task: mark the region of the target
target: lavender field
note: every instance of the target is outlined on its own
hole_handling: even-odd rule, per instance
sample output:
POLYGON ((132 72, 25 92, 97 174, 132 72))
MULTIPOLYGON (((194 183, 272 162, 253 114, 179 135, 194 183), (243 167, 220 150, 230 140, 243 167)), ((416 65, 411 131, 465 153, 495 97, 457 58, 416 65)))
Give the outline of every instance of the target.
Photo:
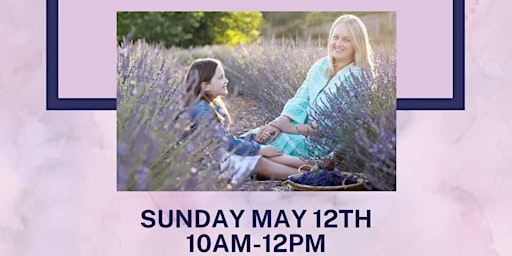
MULTIPOLYGON (((221 60, 225 66, 226 75, 230 82, 227 103, 234 120, 233 132, 246 131, 271 120, 279 115, 283 106, 302 83, 310 66, 326 54, 325 46, 313 41, 298 42, 270 41, 231 48, 226 46, 210 46, 190 49, 166 48, 141 42, 125 43, 118 48, 117 79, 117 103, 118 151, 117 190, 237 190, 219 170, 219 158, 225 151, 223 141, 217 137, 220 128, 215 124, 204 124, 191 136, 184 136, 188 129, 187 111, 183 106, 185 86, 184 81, 187 65, 196 58, 211 57, 221 60)), ((318 145, 333 152, 338 168, 365 173, 373 187, 382 190, 395 190, 396 136, 395 131, 396 115, 396 70, 394 49, 386 47, 376 47, 376 76, 367 86, 357 82, 349 85, 340 85, 337 93, 328 99, 338 107, 327 113, 317 112, 318 116, 324 117, 317 121, 322 137, 309 137, 313 149, 318 145), (351 146, 340 149, 341 144, 351 146)))

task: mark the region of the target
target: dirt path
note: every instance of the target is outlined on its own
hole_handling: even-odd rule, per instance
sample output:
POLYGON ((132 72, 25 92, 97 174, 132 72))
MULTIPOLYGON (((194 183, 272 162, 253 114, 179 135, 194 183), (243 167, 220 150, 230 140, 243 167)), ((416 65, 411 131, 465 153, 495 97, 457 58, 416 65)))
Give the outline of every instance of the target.
POLYGON ((262 109, 254 102, 250 98, 239 95, 235 96, 231 96, 226 99, 226 104, 229 111, 231 115, 233 122, 231 129, 231 133, 238 136, 244 132, 255 128, 264 125, 264 121, 259 117, 262 116, 262 109))

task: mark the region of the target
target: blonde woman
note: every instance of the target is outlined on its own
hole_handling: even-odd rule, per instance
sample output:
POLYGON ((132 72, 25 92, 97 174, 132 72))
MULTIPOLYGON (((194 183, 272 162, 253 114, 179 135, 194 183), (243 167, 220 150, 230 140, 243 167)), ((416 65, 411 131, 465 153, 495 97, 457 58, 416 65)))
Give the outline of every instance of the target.
POLYGON ((264 144, 270 144, 285 154, 294 155, 308 155, 305 146, 305 135, 315 132, 314 126, 308 122, 308 110, 312 107, 325 107, 326 92, 334 92, 337 84, 341 81, 349 79, 351 74, 360 74, 364 69, 373 70, 373 52, 369 42, 368 34, 365 26, 359 18, 353 15, 342 15, 333 22, 329 35, 327 56, 315 62, 308 72, 305 80, 294 96, 285 105, 280 116, 262 128, 253 130, 248 133, 256 133, 256 142, 264 144))

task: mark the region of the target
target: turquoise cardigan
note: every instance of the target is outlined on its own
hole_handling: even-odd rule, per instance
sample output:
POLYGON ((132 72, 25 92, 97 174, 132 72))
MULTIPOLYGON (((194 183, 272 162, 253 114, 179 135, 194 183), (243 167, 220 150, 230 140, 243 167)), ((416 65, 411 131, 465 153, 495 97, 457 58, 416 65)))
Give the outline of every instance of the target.
MULTIPOLYGON (((351 73, 360 73, 362 69, 356 66, 352 63, 340 70, 330 81, 328 72, 329 64, 328 57, 324 57, 314 63, 308 72, 305 80, 296 93, 293 98, 287 101, 283 109, 281 114, 291 118, 293 124, 308 124, 308 111, 312 106, 325 107, 330 107, 325 105, 326 92, 334 93, 339 82, 350 78, 351 73)), ((301 135, 281 133, 275 141, 269 144, 271 144, 283 153, 294 156, 309 156, 306 149, 305 136, 301 135)), ((246 134, 257 133, 258 129, 253 129, 246 134)), ((268 144, 269 141, 262 144, 268 144)))

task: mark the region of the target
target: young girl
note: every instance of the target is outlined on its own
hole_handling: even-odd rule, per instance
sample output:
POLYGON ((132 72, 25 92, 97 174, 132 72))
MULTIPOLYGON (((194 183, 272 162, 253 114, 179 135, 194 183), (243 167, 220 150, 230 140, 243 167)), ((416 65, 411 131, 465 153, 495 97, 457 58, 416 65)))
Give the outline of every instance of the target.
POLYGON ((298 158, 286 155, 284 155, 272 146, 263 146, 253 141, 240 138, 236 138, 228 133, 227 129, 231 123, 231 119, 227 110, 223 102, 222 97, 227 96, 228 92, 227 86, 229 81, 225 76, 223 68, 219 60, 208 58, 194 60, 188 70, 186 78, 188 87, 187 92, 192 96, 200 100, 193 106, 191 115, 193 123, 203 120, 218 122, 222 124, 224 128, 224 139, 228 141, 228 152, 222 156, 220 170, 231 174, 232 183, 237 183, 252 174, 257 174, 269 179, 283 180, 292 174, 297 173, 297 168, 306 163, 298 158))

